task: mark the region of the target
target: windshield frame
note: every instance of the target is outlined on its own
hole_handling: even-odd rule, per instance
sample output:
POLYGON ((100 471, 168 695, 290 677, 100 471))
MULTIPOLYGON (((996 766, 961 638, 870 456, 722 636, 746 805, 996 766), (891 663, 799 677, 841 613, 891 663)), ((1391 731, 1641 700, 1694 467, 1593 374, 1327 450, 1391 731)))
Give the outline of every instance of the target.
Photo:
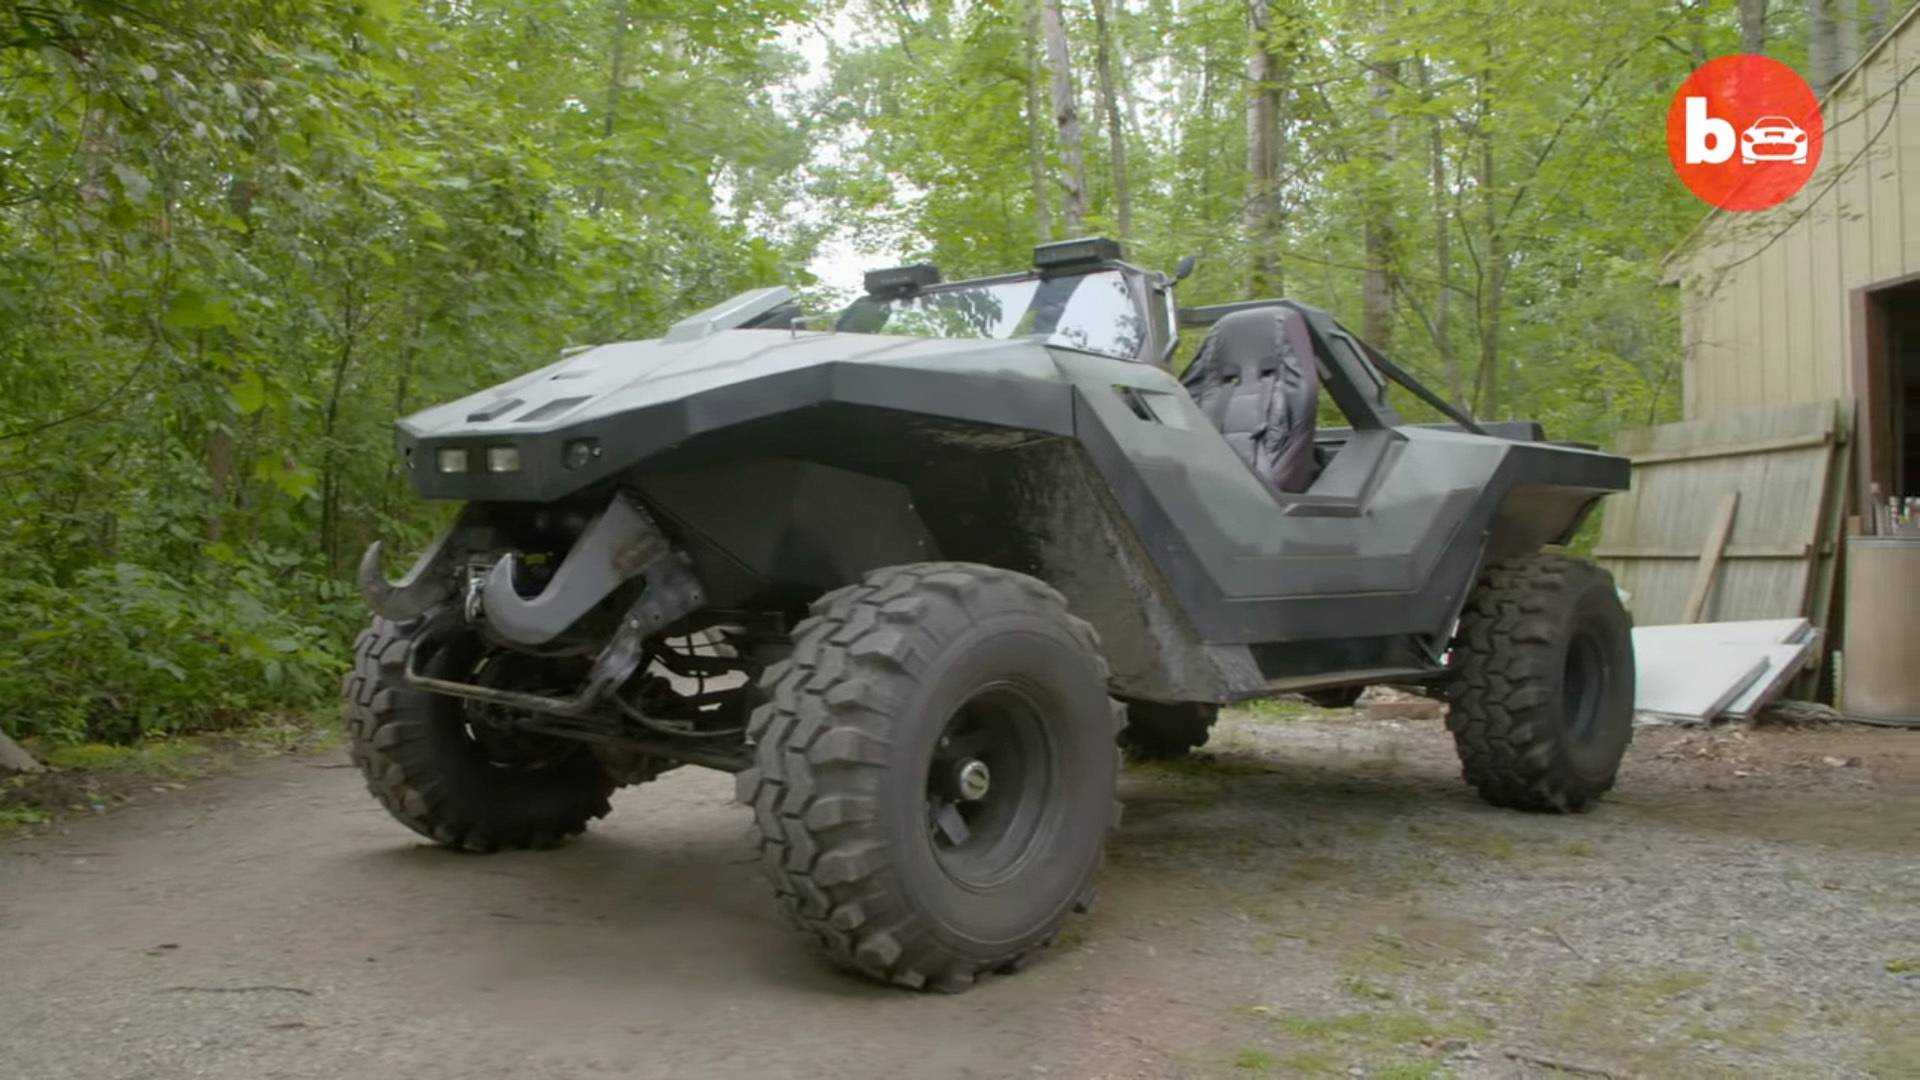
MULTIPOLYGON (((893 334, 884 323, 874 331, 851 329, 845 323, 854 312, 906 301, 921 301, 945 294, 1033 282, 1038 287, 1067 279, 1085 279, 1108 274, 1116 275, 1134 316, 1141 322, 1140 342, 1129 352, 1093 347, 1065 337, 1059 329, 993 337, 987 335, 943 337, 927 334, 928 340, 1037 341, 1045 346, 1115 359, 1161 365, 1172 348, 1172 327, 1160 327, 1152 315, 1153 298, 1149 273, 1129 264, 1109 262, 1066 273, 1016 272, 935 284, 915 289, 885 294, 866 293, 830 314, 834 333, 893 334)), ((1079 293, 1077 284, 1068 302, 1079 293)))

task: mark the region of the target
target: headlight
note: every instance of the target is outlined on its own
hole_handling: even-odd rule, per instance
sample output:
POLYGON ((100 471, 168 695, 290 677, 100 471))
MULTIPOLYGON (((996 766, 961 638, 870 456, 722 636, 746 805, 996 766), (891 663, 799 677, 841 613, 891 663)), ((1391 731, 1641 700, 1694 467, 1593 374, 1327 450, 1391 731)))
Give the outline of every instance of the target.
POLYGON ((438 471, 442 473, 465 473, 468 468, 468 450, 458 448, 448 449, 442 448, 437 453, 437 459, 438 471))
POLYGON ((584 467, 595 459, 601 456, 602 450, 596 439, 576 439, 567 443, 563 450, 562 465, 569 470, 576 470, 584 467))
POLYGON ((487 467, 489 472, 502 473, 519 471, 520 466, 520 456, 518 448, 513 446, 495 446, 487 449, 487 467))

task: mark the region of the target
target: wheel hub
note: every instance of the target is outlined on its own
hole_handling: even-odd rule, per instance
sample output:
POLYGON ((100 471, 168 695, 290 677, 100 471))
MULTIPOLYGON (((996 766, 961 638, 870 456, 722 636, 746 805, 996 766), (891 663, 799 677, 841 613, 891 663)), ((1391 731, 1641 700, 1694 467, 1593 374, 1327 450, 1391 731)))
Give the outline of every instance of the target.
POLYGON ((991 774, 987 764, 977 759, 968 759, 959 766, 955 774, 955 790, 961 801, 976 802, 986 797, 991 787, 991 774))
POLYGON ((1044 830, 1053 768, 1051 743, 1044 734, 1040 711, 1029 696, 1007 684, 992 684, 976 692, 953 713, 933 748, 925 789, 927 831, 936 858, 949 875, 974 887, 988 887, 1013 872, 1044 830))

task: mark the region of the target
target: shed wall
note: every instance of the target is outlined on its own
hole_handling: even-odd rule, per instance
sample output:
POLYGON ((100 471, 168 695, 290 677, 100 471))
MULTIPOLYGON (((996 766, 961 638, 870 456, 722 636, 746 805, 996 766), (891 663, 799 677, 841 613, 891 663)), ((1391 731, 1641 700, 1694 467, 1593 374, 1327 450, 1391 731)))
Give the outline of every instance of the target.
POLYGON ((1917 6, 1825 101, 1826 143, 1814 176, 1798 195, 1772 210, 1756 213, 1715 212, 1670 260, 1668 273, 1682 287, 1683 405, 1687 418, 1718 416, 1734 409, 1851 396, 1849 297, 1851 289, 1920 272, 1920 20, 1917 6))

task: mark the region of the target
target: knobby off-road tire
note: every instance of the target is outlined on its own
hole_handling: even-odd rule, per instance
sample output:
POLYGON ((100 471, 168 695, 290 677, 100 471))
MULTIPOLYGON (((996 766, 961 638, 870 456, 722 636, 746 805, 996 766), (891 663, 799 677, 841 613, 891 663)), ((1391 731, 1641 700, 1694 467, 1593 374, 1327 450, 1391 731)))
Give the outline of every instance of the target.
POLYGON ((1485 570, 1462 616, 1452 645, 1456 675, 1449 688, 1451 710, 1447 721, 1462 760, 1464 779, 1493 805, 1531 811, 1578 812, 1612 787, 1632 733, 1634 678, 1630 617, 1619 601, 1610 573, 1592 564, 1563 556, 1538 555, 1495 563, 1485 570))
POLYGON ((1106 695, 1108 669, 1092 627, 1069 613, 1062 595, 1023 574, 966 563, 922 563, 876 570, 859 583, 823 595, 793 631, 794 653, 766 670, 760 684, 767 697, 750 724, 756 764, 738 777, 738 797, 752 806, 761 862, 783 907, 842 964, 895 985, 954 992, 966 989, 981 972, 1016 970, 1052 941, 1068 913, 1090 905, 1106 832, 1119 821, 1115 792, 1121 707, 1106 695), (968 761, 991 770, 991 787, 974 803, 951 794, 968 761))
MULTIPOLYGON (((474 852, 547 848, 583 831, 589 820, 609 813, 609 796, 616 784, 585 745, 555 739, 531 741, 538 753, 513 755, 508 759, 474 736, 464 700, 408 688, 402 681, 408 649, 434 616, 430 615, 401 625, 376 617, 357 640, 352 668, 343 684, 351 761, 360 768, 371 792, 399 822, 442 845, 474 852)), ((456 636, 426 658, 422 673, 467 680, 481 651, 474 637, 456 636)))
POLYGON ((1119 735, 1120 746, 1128 758, 1137 761, 1170 760, 1184 756, 1205 743, 1218 716, 1218 706, 1208 703, 1168 703, 1132 701, 1126 704, 1126 726, 1119 735))

